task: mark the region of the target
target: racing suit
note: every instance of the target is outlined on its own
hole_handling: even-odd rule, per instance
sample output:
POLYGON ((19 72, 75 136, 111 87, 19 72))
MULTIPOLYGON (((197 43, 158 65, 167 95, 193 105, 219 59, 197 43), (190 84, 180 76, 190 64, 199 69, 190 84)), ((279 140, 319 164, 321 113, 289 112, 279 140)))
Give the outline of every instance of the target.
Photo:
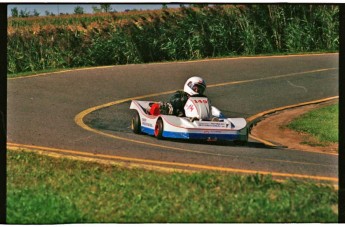
MULTIPOLYGON (((185 115, 184 107, 186 103, 190 96, 189 94, 183 91, 176 91, 171 97, 169 101, 170 102, 162 103, 160 106, 160 113, 163 114, 170 115, 174 115, 180 117, 186 116, 185 115)), ((201 95, 196 95, 195 96, 201 97, 205 97, 207 96, 201 95)))

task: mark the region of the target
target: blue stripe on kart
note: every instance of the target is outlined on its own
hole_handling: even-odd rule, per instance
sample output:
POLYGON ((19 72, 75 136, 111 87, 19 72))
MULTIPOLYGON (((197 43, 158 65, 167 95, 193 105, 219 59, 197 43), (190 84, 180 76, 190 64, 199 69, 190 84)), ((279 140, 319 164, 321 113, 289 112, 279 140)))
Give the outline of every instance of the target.
POLYGON ((149 128, 141 126, 141 132, 151 135, 154 135, 154 129, 149 128))
MULTIPOLYGON (((184 139, 208 139, 229 140, 240 140, 240 135, 238 134, 208 134, 196 133, 192 133, 174 132, 164 131, 163 133, 163 137, 169 138, 184 139)), ((142 132, 150 135, 154 135, 154 129, 149 128, 141 126, 141 130, 142 132)))
POLYGON ((240 139, 240 135, 238 134, 211 134, 193 133, 184 133, 170 132, 164 131, 163 133, 163 137, 173 138, 190 139, 209 139, 228 140, 238 140, 240 139))

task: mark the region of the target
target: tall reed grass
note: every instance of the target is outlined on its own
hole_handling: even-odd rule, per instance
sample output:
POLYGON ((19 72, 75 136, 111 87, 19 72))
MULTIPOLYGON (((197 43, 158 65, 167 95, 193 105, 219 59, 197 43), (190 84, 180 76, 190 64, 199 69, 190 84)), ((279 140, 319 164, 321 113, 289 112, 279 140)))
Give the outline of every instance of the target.
MULTIPOLYGON (((133 17, 120 17, 113 14, 91 17, 88 22, 77 17, 69 21, 50 23, 34 22, 21 26, 15 25, 13 20, 9 22, 8 31, 8 74, 58 68, 124 64, 197 59, 211 57, 304 52, 323 51, 338 51, 339 41, 339 7, 332 5, 298 5, 294 4, 270 5, 259 5, 216 5, 211 7, 195 8, 188 8, 157 10, 142 15, 138 14, 133 17)), ((54 20, 64 20, 56 16, 54 20)))

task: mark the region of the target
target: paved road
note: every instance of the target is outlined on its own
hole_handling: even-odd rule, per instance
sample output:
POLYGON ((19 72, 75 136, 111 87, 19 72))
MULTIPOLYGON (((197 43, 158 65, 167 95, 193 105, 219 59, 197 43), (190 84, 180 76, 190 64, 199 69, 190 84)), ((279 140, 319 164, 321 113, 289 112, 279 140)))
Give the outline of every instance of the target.
MULTIPOLYGON (((269 109, 338 95, 338 54, 317 55, 248 58, 225 59, 171 63, 116 66, 63 72, 8 80, 8 143, 12 143, 51 148, 51 152, 66 152, 74 150, 69 154, 112 159, 129 162, 173 168, 208 169, 253 173, 257 171, 282 177, 286 176, 309 177, 325 179, 338 177, 338 156, 325 154, 267 147, 257 141, 250 141, 247 146, 235 146, 230 143, 198 143, 166 140, 158 141, 153 137, 134 134, 129 130, 131 115, 128 98, 182 89, 184 82, 191 75, 201 75, 209 85, 207 93, 213 105, 221 109, 229 117, 248 117, 269 109), (83 111, 90 108, 121 100, 105 108, 101 108, 84 116, 82 120, 99 133, 88 131, 76 124, 75 117, 83 111)), ((144 100, 167 100, 170 94, 151 96, 144 100)))

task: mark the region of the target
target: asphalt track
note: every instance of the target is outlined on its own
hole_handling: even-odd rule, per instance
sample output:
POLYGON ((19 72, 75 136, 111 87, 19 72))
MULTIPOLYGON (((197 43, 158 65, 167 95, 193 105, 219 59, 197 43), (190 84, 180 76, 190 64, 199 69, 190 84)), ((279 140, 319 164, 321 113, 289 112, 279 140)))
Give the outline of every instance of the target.
POLYGON ((214 170, 241 173, 255 173, 270 174, 276 178, 295 177, 301 179, 325 180, 338 183, 338 156, 333 154, 300 151, 264 145, 260 140, 250 139, 247 146, 236 146, 231 143, 202 143, 190 141, 168 140, 159 141, 147 135, 136 135, 130 131, 130 122, 132 113, 129 109, 130 99, 153 100, 167 100, 172 92, 182 88, 186 79, 193 75, 203 76, 208 85, 207 94, 213 105, 219 108, 229 117, 244 117, 248 119, 266 111, 281 107, 338 96, 338 54, 319 54, 315 55, 299 55, 268 57, 231 58, 184 62, 101 67, 43 74, 37 76, 8 79, 7 144, 9 148, 18 149, 42 150, 48 152, 91 159, 110 160, 130 165, 181 170, 214 170))

